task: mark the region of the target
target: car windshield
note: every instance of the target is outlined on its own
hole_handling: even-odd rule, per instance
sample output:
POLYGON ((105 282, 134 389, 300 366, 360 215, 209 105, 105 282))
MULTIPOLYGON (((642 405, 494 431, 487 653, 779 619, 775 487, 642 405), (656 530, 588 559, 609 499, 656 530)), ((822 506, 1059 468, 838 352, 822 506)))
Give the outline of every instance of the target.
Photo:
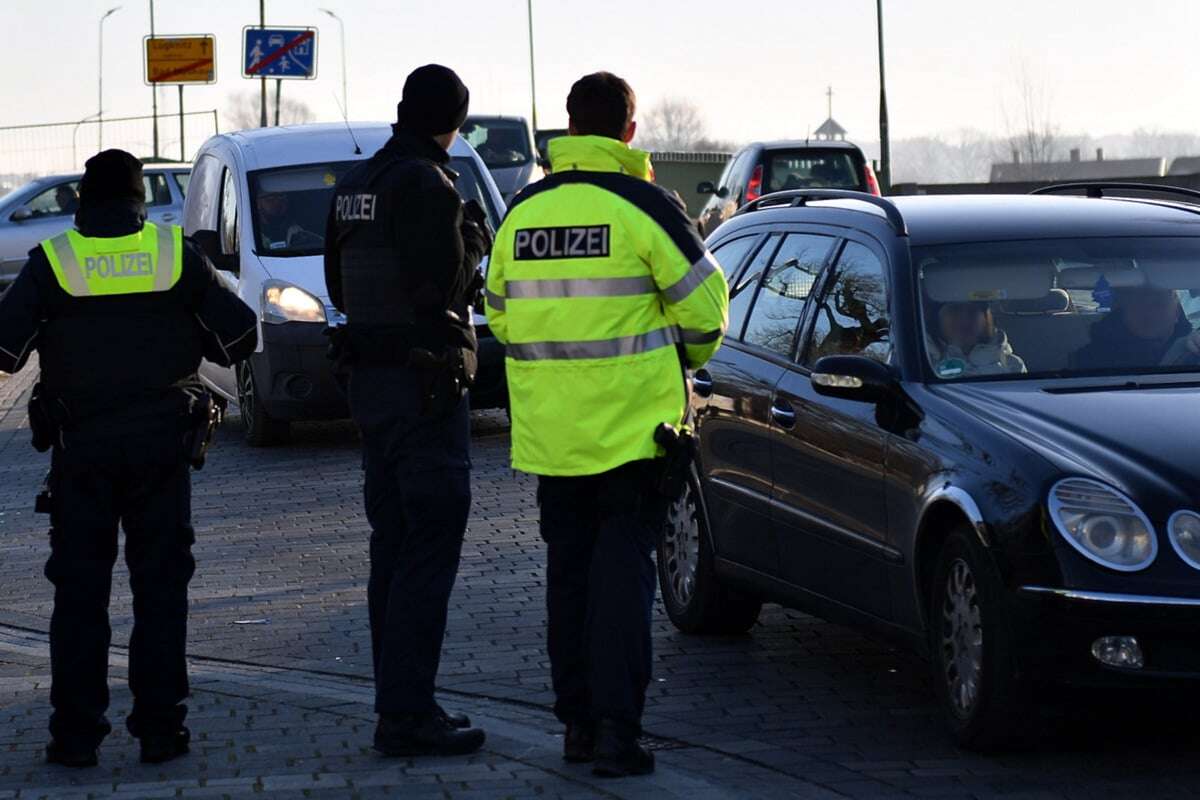
POLYGON ((769 151, 765 154, 766 168, 766 193, 795 189, 828 188, 858 189, 862 186, 863 178, 851 154, 845 151, 815 150, 810 149, 798 151, 769 151))
POLYGON ((924 347, 933 377, 947 381, 1200 372, 1200 238, 1095 238, 912 247, 913 260, 919 267, 924 347))
MULTIPOLYGON (((319 255, 323 253, 325 228, 335 185, 343 175, 360 162, 348 161, 325 164, 314 164, 257 171, 248 174, 257 254, 273 257, 290 257, 319 255)), ((498 227, 499 211, 493 204, 474 161, 465 157, 451 158, 450 166, 458 175, 456 187, 464 200, 476 200, 484 209, 494 229, 498 227)))
POLYGON ((521 166, 528 163, 533 157, 530 144, 528 131, 523 121, 514 119, 486 118, 469 118, 460 130, 460 135, 474 147, 488 168, 501 168, 521 166))

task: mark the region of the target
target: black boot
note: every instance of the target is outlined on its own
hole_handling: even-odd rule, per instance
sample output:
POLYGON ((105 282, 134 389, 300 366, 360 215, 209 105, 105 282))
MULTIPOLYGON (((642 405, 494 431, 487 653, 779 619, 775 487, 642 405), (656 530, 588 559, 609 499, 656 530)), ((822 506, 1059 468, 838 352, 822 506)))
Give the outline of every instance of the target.
POLYGON ((186 727, 182 727, 178 730, 169 734, 151 734, 140 737, 140 759, 142 763, 151 764, 164 763, 189 753, 190 732, 186 727))
POLYGON ((637 726, 612 720, 600 720, 596 728, 594 774, 603 777, 620 777, 651 774, 655 768, 655 759, 653 754, 642 747, 638 742, 638 731, 637 726))
POLYGON ((381 715, 374 737, 374 749, 387 756, 398 757, 430 755, 465 755, 480 750, 487 736, 480 729, 457 729, 438 712, 414 715, 381 715))
POLYGON ((437 711, 449 725, 451 727, 457 729, 467 729, 471 727, 470 717, 463 713, 455 712, 449 712, 439 705, 437 707, 437 711))
POLYGON ((94 747, 85 747, 60 743, 56 740, 52 739, 46 748, 46 761, 50 764, 55 764, 72 768, 83 768, 94 767, 98 765, 98 750, 94 747))
POLYGON ((585 763, 592 762, 594 758, 595 740, 596 731, 594 723, 588 722, 574 722, 567 724, 564 740, 564 760, 570 763, 585 763))

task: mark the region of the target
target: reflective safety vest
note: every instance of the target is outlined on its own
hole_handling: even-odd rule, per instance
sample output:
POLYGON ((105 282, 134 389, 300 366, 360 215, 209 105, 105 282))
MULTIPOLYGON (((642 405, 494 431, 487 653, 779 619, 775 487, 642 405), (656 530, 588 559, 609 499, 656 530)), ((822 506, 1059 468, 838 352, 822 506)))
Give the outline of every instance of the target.
POLYGON ((61 288, 73 297, 85 297, 163 292, 173 287, 182 276, 183 244, 182 228, 172 225, 158 225, 147 222, 140 232, 118 237, 86 237, 72 229, 42 242, 41 246, 61 288))
POLYGON ((722 270, 699 238, 692 222, 674 198, 649 182, 649 155, 605 137, 571 136, 550 141, 553 175, 523 191, 514 201, 498 234, 489 264, 485 297, 490 330, 505 346, 512 425, 513 467, 539 475, 590 475, 663 454, 652 438, 660 423, 681 424, 686 404, 682 357, 692 369, 702 366, 719 346, 727 324, 728 290, 722 270))

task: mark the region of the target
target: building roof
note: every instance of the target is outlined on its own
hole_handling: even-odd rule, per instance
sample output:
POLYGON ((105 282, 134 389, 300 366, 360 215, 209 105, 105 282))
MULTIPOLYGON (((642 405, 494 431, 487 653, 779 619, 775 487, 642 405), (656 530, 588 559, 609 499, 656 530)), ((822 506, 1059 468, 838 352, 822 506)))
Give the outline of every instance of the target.
POLYGON ((814 133, 815 137, 840 138, 845 136, 847 132, 844 128, 830 116, 814 133))
POLYGON ((1166 170, 1166 159, 1157 158, 1108 159, 1092 161, 1061 161, 1041 163, 998 163, 992 165, 990 179, 992 183, 1039 181, 1074 181, 1139 178, 1164 175, 1166 170))

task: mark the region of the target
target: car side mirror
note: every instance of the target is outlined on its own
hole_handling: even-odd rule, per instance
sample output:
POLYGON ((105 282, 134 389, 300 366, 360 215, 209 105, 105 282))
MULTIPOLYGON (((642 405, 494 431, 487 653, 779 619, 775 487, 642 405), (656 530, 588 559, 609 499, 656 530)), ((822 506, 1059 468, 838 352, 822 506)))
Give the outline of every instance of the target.
POLYGON ((696 193, 703 195, 716 194, 716 189, 712 181, 703 181, 698 184, 696 188, 696 193))
POLYGON ((217 269, 237 274, 240 272, 240 261, 238 256, 223 253, 219 234, 212 230, 202 230, 196 232, 189 237, 196 246, 204 253, 217 269))
POLYGON ((821 395, 862 402, 876 403, 895 392, 897 380, 890 366, 873 359, 862 356, 839 355, 822 357, 814 365, 810 376, 814 390, 821 395))
POLYGON ((727 198, 730 193, 729 187, 720 187, 715 193, 718 198, 723 199, 727 198))
POLYGON ((33 218, 33 213, 28 207, 23 207, 15 210, 10 216, 10 220, 14 222, 21 222, 33 218))

